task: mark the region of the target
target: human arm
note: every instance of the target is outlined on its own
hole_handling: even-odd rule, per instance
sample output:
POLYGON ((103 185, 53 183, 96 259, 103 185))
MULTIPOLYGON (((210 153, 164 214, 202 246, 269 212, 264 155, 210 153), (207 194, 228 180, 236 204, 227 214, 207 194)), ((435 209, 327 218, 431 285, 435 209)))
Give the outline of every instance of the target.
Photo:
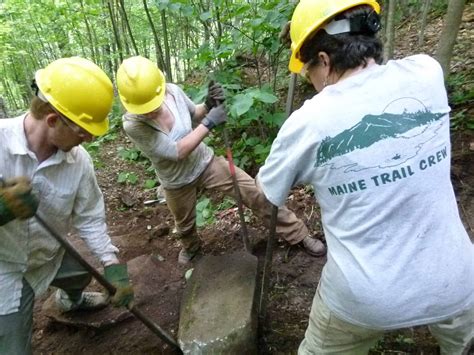
POLYGON ((223 105, 219 105, 219 106, 212 108, 210 112, 204 117, 199 125, 189 134, 177 142, 178 154, 178 159, 181 160, 186 158, 201 142, 214 127, 220 124, 225 123, 227 119, 227 115, 223 105))
POLYGON ((306 124, 305 114, 296 110, 287 120, 281 128, 276 138, 272 144, 271 150, 264 164, 260 169, 256 178, 266 197, 273 205, 282 206, 285 202, 291 188, 299 184, 311 183, 311 173, 315 170, 311 169, 314 162, 317 132, 315 129, 309 129, 306 124))
POLYGON ((206 115, 208 112, 206 105, 203 103, 195 106, 195 110, 193 116, 192 116, 194 121, 195 120, 196 122, 200 122, 206 115))
POLYGON ((126 264, 120 262, 117 256, 118 250, 112 243, 107 231, 103 196, 98 186, 91 162, 89 160, 84 168, 75 200, 74 205, 72 219, 73 225, 80 235, 85 241, 90 249, 100 260, 104 268, 104 276, 116 289, 116 293, 112 296, 111 301, 115 306, 126 306, 132 303, 134 294, 133 289, 130 283, 126 264))

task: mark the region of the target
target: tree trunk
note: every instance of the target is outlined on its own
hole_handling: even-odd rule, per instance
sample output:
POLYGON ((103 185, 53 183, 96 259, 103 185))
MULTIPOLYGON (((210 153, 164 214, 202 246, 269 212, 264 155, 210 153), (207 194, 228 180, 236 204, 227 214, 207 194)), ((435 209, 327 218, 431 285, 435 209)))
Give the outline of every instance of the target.
POLYGON ((168 34, 167 25, 166 14, 164 10, 161 10, 161 17, 163 32, 164 42, 165 52, 166 72, 168 77, 167 80, 172 82, 173 80, 171 65, 170 53, 169 42, 169 38, 168 34))
POLYGON ((0 119, 5 118, 9 117, 8 116, 5 105, 4 101, 2 97, 0 97, 0 119))
POLYGON ((424 42, 424 34, 426 26, 428 13, 431 6, 431 1, 433 0, 425 0, 423 5, 423 9, 421 22, 419 36, 418 40, 418 44, 421 48, 424 42))
POLYGON ((447 14, 445 15, 444 24, 435 56, 440 63, 443 69, 445 78, 449 74, 450 68, 450 63, 459 28, 462 20, 462 16, 465 4, 465 0, 450 0, 448 4, 447 14))
POLYGON ((112 26, 115 40, 115 44, 119 55, 120 61, 121 63, 123 60, 123 52, 120 35, 117 24, 115 18, 114 10, 113 5, 113 0, 107 0, 107 6, 112 26))
POLYGON ((139 55, 139 51, 130 26, 124 3, 124 0, 120 0, 119 3, 120 8, 121 6, 122 18, 126 28, 127 32, 129 35, 134 51, 137 56, 139 55))
POLYGON ((86 27, 87 36, 88 38, 93 61, 98 64, 97 59, 98 61, 97 53, 96 55, 95 43, 93 39, 91 28, 89 22, 87 18, 85 9, 84 8, 83 0, 80 0, 81 11, 86 27))
POLYGON ((163 52, 158 36, 157 32, 147 5, 147 0, 143 0, 143 3, 146 15, 152 31, 155 47, 155 51, 158 64, 158 65, 161 69, 165 70, 166 66, 164 59, 163 52))
POLYGON ((383 62, 385 63, 393 57, 394 47, 395 26, 394 22, 396 5, 396 0, 388 0, 388 9, 386 17, 387 21, 386 20, 385 39, 383 55, 383 62))

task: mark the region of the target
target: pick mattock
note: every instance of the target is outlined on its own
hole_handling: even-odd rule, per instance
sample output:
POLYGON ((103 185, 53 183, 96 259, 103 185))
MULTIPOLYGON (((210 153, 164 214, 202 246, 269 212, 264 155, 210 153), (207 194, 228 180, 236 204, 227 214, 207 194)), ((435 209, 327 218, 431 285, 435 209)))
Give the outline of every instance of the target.
POLYGON ((246 223, 243 209, 243 205, 239 187, 235 172, 235 167, 232 154, 230 141, 227 130, 224 126, 223 132, 226 149, 226 153, 229 166, 230 173, 232 178, 235 192, 238 206, 238 211, 241 224, 244 247, 247 252, 251 252, 251 246, 248 234, 248 231, 246 223))
MULTIPOLYGON (((273 205, 272 209, 270 225, 269 237, 267 241, 266 251, 263 272, 260 294, 259 307, 258 311, 259 317, 259 324, 262 325, 266 315, 268 295, 268 288, 271 274, 272 264, 273 248, 276 232, 276 228, 278 212, 278 206, 273 205)), ((290 80, 288 94, 286 104, 286 118, 288 118, 292 111, 294 94, 297 78, 296 74, 292 72, 290 80)))
MULTIPOLYGON (((248 231, 245 219, 243 208, 243 204, 239 186, 235 172, 235 165, 233 159, 232 151, 228 131, 224 125, 223 131, 224 141, 226 148, 226 154, 232 179, 237 202, 238 207, 238 211, 241 225, 242 233, 242 237, 244 245, 244 249, 251 254, 251 244, 249 238, 248 231)), ((211 80, 211 86, 214 82, 214 80, 211 80)), ((220 102, 217 103, 220 104, 220 102)))
MULTIPOLYGON (((81 256, 70 242, 55 232, 37 213, 35 217, 39 224, 60 243, 62 247, 86 269, 112 296, 116 292, 116 288, 101 274, 81 256)), ((154 333, 159 336, 162 340, 173 348, 178 354, 183 354, 177 342, 168 334, 155 323, 147 317, 138 309, 132 305, 128 310, 138 319, 154 333)))

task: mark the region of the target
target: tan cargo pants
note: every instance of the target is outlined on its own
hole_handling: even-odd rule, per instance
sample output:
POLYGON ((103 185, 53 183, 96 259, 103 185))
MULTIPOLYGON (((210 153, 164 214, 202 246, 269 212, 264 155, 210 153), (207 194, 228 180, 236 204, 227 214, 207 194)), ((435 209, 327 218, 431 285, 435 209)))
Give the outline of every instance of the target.
MULTIPOLYGON (((202 189, 220 191, 226 195, 236 198, 227 159, 215 156, 201 176, 192 183, 178 189, 164 189, 167 204, 174 217, 178 237, 184 248, 191 253, 199 248, 199 241, 196 230, 196 204, 198 191, 202 189)), ((243 204, 252 210, 254 214, 261 218, 265 226, 269 227, 272 207, 254 179, 236 166, 235 172, 243 204)), ((283 206, 279 210, 276 230, 279 235, 291 244, 300 243, 309 233, 307 227, 294 213, 283 206)))
MULTIPOLYGON (((298 355, 324 355, 328 354, 349 355, 364 355, 368 354, 370 348, 374 346, 384 335, 384 331, 365 328, 352 324, 337 318, 329 309, 322 300, 318 289, 314 297, 309 319, 309 323, 303 340, 298 349, 298 355)), ((431 333, 436 339, 441 349, 441 355, 462 355, 467 354, 467 348, 472 341, 474 334, 474 308, 467 310, 456 317, 437 323, 428 325, 431 333)))

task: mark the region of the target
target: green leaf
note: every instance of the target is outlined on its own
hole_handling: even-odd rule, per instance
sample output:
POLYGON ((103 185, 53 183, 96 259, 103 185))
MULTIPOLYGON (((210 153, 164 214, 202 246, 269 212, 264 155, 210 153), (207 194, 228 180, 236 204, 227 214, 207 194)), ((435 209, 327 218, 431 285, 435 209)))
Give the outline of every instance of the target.
POLYGON ((276 96, 270 93, 262 91, 259 91, 255 93, 254 98, 262 102, 267 103, 274 103, 279 100, 278 99, 276 96))
POLYGON ((208 206, 210 202, 209 198, 203 198, 197 203, 196 208, 198 211, 202 211, 208 206))
POLYGON ((196 216, 196 223, 197 227, 201 227, 205 226, 206 222, 202 215, 203 214, 198 213, 196 216))
POLYGON ((259 142, 260 144, 260 139, 256 137, 250 137, 250 138, 246 140, 246 144, 250 146, 254 146, 258 144, 259 142))
POLYGON ((210 218, 212 215, 209 209, 204 209, 202 212, 203 217, 206 219, 210 218))
POLYGON ((134 173, 129 173, 127 177, 128 182, 133 185, 135 185, 138 181, 138 176, 134 173))
POLYGON ((127 174, 129 173, 122 172, 120 173, 119 173, 117 181, 120 183, 125 183, 127 180, 127 174))
POLYGON ((155 180, 147 179, 144 184, 145 189, 151 189, 155 187, 156 186, 156 182, 155 180))
POLYGON ((166 10, 170 1, 168 0, 157 0, 155 1, 157 5, 160 10, 166 10))
POLYGON ((173 3, 167 8, 169 9, 173 12, 178 12, 182 5, 183 4, 177 3, 173 3))
POLYGON ((200 18, 202 21, 206 21, 212 18, 212 14, 208 11, 209 12, 205 12, 201 13, 200 18))
POLYGON ((234 97, 234 101, 231 107, 231 112, 234 112, 236 117, 238 117, 244 114, 250 109, 253 104, 253 99, 251 95, 245 94, 239 94, 234 97))
POLYGON ((264 19, 262 18, 255 18, 257 19, 253 19, 250 21, 250 25, 253 27, 258 27, 263 23, 264 19))
POLYGON ((278 113, 271 114, 267 114, 263 116, 263 119, 266 124, 270 126, 274 126, 281 127, 281 126, 284 122, 286 118, 286 114, 283 112, 276 112, 278 113))
POLYGON ((182 7, 182 14, 187 17, 190 17, 194 14, 193 7, 189 5, 186 5, 182 7))

